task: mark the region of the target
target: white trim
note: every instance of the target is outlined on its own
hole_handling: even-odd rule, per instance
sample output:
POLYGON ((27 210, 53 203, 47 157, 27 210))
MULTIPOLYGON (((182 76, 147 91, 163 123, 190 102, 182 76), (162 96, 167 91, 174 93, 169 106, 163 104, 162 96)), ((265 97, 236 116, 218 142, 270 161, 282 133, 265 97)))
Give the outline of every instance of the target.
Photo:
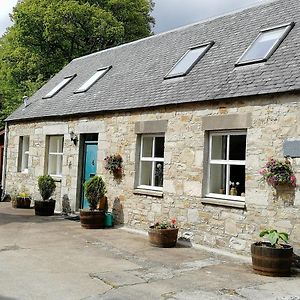
POLYGON ((155 157, 155 141, 157 137, 165 138, 164 134, 142 134, 141 137, 140 147, 139 168, 138 180, 138 184, 137 188, 148 190, 153 190, 162 191, 164 187, 160 187, 154 186, 155 178, 155 163, 160 162, 164 163, 164 158, 159 157, 155 157), (151 168, 152 166, 151 173, 151 185, 143 185, 141 184, 142 174, 142 162, 151 162, 151 168), (146 138, 152 138, 152 157, 144 157, 143 154, 144 138, 148 137, 146 138))
MULTIPOLYGON (((238 196, 234 196, 230 195, 230 166, 246 166, 246 160, 229 160, 230 150, 230 136, 243 135, 247 136, 247 131, 243 130, 238 130, 234 131, 230 130, 226 131, 220 131, 216 132, 212 131, 209 134, 209 143, 208 164, 208 168, 207 170, 208 178, 206 186, 206 192, 205 197, 229 200, 239 201, 244 202, 246 197, 238 196), (225 180, 225 194, 210 193, 211 167, 213 165, 225 166, 226 177, 225 180), (226 159, 211 159, 212 153, 212 141, 214 136, 226 136, 226 159)), ((246 146, 245 148, 245 155, 246 153, 246 146)))

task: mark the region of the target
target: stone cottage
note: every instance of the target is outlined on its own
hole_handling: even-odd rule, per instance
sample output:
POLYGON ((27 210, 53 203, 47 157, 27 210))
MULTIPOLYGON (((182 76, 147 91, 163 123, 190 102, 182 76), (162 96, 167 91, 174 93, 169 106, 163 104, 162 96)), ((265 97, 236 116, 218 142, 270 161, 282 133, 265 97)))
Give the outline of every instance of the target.
POLYGON ((259 170, 271 156, 280 159, 291 155, 291 162, 300 183, 300 26, 300 4, 298 0, 280 0, 201 22, 110 49, 75 59, 57 74, 6 120, 5 190, 8 194, 14 189, 26 189, 34 198, 38 198, 37 177, 49 173, 56 181, 57 211, 61 210, 62 198, 68 198, 74 211, 86 206, 81 184, 95 174, 100 174, 107 184, 109 208, 115 210, 118 221, 137 229, 146 229, 150 223, 162 218, 176 218, 182 233, 188 232, 195 243, 239 253, 248 253, 250 245, 261 229, 274 227, 288 232, 295 247, 300 247, 300 194, 299 187, 280 196, 269 186, 260 182, 259 170), (105 156, 119 154, 123 157, 124 175, 117 181, 105 168, 105 156))

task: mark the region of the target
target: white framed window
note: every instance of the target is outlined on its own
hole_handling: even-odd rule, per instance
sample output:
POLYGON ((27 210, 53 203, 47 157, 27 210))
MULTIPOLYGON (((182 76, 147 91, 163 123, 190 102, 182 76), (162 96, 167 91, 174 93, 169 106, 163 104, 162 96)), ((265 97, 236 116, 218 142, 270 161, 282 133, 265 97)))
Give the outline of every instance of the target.
POLYGON ((153 135, 143 134, 141 137, 140 150, 139 173, 138 188, 155 190, 162 191, 163 187, 163 182, 164 160, 164 135, 157 134, 153 135))
POLYGON ((60 176, 62 175, 62 171, 63 151, 63 135, 58 135, 60 136, 49 136, 48 139, 48 174, 52 176, 60 176))
POLYGON ((234 131, 230 132, 210 132, 209 137, 209 150, 208 173, 207 192, 206 197, 241 201, 245 201, 245 171, 246 149, 246 131, 234 131))
POLYGON ((260 62, 267 61, 276 50, 294 26, 294 22, 278 26, 261 30, 259 34, 256 38, 239 59, 235 65, 237 66, 260 62))
POLYGON ((20 136, 19 143, 19 154, 18 171, 21 172, 28 172, 29 153, 29 140, 30 140, 29 136, 20 136))

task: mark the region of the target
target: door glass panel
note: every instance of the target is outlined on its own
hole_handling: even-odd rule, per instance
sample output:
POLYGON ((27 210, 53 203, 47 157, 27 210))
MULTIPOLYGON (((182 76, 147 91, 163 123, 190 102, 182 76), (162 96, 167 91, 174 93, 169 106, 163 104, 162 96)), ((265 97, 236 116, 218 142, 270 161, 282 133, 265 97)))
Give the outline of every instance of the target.
POLYGON ((154 157, 161 158, 165 157, 164 156, 164 137, 155 137, 155 153, 154 157))
POLYGON ((232 135, 228 138, 230 138, 229 157, 230 160, 245 160, 246 150, 246 135, 232 135))
POLYGON ((142 185, 146 185, 151 186, 152 184, 152 162, 143 161, 142 163, 141 161, 141 180, 140 184, 142 185))
POLYGON ((214 135, 216 136, 212 136, 212 144, 211 155, 211 159, 218 160, 225 160, 226 158, 227 140, 227 136, 223 135, 214 135))
POLYGON ((143 142, 142 157, 152 157, 153 138, 154 137, 143 137, 143 142))
POLYGON ((210 169, 210 178, 209 183, 210 181, 209 191, 210 193, 225 194, 226 192, 226 165, 221 165, 211 164, 210 169))
POLYGON ((230 189, 230 195, 245 196, 243 195, 245 192, 245 166, 235 165, 231 165, 230 168, 230 183, 229 181, 230 189))
POLYGON ((163 162, 155 162, 155 172, 154 176, 155 180, 155 184, 154 185, 159 187, 163 187, 163 166, 164 168, 163 162))

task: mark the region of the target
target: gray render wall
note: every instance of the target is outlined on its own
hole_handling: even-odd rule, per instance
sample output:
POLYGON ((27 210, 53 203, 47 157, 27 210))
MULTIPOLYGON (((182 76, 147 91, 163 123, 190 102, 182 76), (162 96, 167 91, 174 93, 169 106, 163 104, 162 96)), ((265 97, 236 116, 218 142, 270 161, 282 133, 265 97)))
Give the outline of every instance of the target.
MULTIPOLYGON (((94 117, 87 117, 62 121, 49 121, 9 125, 9 136, 6 186, 9 193, 14 189, 20 191, 25 189, 36 199, 40 198, 37 187, 37 176, 44 174, 46 134, 64 134, 63 175, 56 192, 57 210, 61 210, 61 202, 64 195, 68 195, 73 210, 78 210, 79 193, 77 178, 80 169, 79 156, 79 145, 75 146, 70 140, 69 132, 73 131, 78 135, 86 133, 99 133, 97 173, 102 175, 107 183, 108 195, 110 209, 115 208, 118 212, 118 220, 133 228, 146 230, 149 224, 159 219, 176 217, 180 227, 181 234, 185 232, 192 233, 193 241, 206 246, 224 249, 237 253, 249 253, 250 245, 257 237, 260 230, 274 227, 289 233, 295 248, 300 248, 300 192, 298 186, 295 193, 285 193, 277 195, 273 189, 258 181, 260 177, 258 172, 269 157, 283 158, 283 142, 288 138, 300 138, 300 96, 296 95, 264 96, 219 102, 211 102, 176 106, 131 113, 120 113, 94 117), (203 203, 202 186, 204 178, 203 171, 205 167, 206 130, 210 126, 223 127, 225 123, 231 129, 247 125, 246 176, 246 208, 241 208, 203 203), (137 136, 135 132, 143 123, 138 122, 168 119, 165 137, 164 197, 134 194, 134 186, 137 136), (104 156, 120 152, 124 160, 125 175, 121 182, 114 180, 112 175, 104 169, 104 156), (23 135, 30 135, 29 164, 29 173, 24 174, 17 172, 19 138, 23 135)), ((291 161, 300 184, 300 158, 296 158, 291 161)))

